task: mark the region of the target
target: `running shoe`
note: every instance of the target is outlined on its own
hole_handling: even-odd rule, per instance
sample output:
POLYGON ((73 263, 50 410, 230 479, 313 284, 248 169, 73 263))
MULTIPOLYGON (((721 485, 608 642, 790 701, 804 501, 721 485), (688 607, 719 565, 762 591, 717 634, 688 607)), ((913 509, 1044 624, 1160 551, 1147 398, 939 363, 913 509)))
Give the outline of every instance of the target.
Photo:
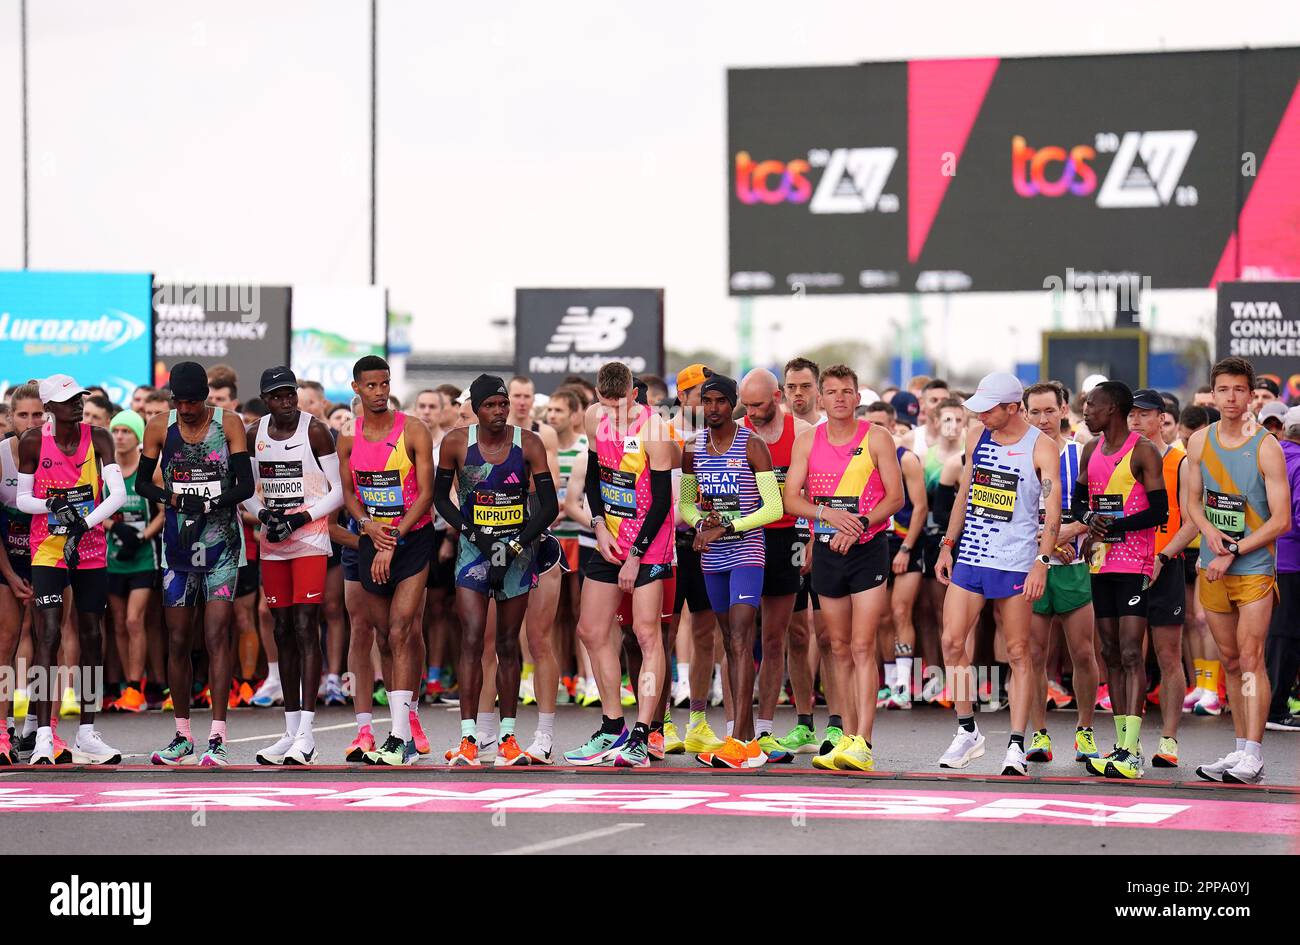
POLYGON ((510 734, 504 737, 500 742, 494 762, 494 767, 519 766, 529 766, 529 759, 525 752, 520 748, 514 735, 510 734))
POLYGON ((437 704, 440 700, 443 689, 440 679, 432 678, 427 678, 425 683, 424 696, 425 701, 430 704, 437 704))
POLYGON ((844 734, 841 728, 828 725, 824 733, 823 738, 817 754, 823 755, 827 754, 834 750, 842 739, 844 734))
POLYGON ((372 701, 375 706, 388 707, 389 703, 387 690, 383 682, 379 680, 376 684, 372 694, 372 701))
POLYGON ((418 715, 415 711, 410 711, 408 716, 411 734, 417 753, 421 755, 429 754, 431 749, 429 742, 421 726, 418 715))
POLYGON ((383 744, 375 751, 366 753, 364 759, 366 764, 377 766, 409 766, 414 764, 418 757, 413 741, 409 739, 404 741, 391 733, 383 744))
POLYGON ((1109 779, 1119 779, 1136 780, 1144 777, 1144 765, 1140 755, 1122 748, 1105 763, 1104 776, 1109 779))
POLYGON ((463 736, 457 747, 447 751, 444 756, 449 767, 465 766, 470 767, 481 767, 481 762, 478 757, 478 746, 473 737, 463 736))
POLYGON ((848 747, 834 755, 834 766, 839 770, 874 771, 874 761, 871 748, 861 736, 853 736, 848 747))
POLYGON ((290 748, 284 757, 283 762, 285 766, 310 766, 316 764, 318 753, 312 737, 299 733, 294 739, 290 748))
POLYGON ((209 738, 208 747, 198 763, 202 767, 223 767, 228 765, 228 758, 226 746, 223 738, 219 736, 209 738))
POLYGON ((715 668, 710 687, 708 699, 710 706, 715 707, 723 705, 724 699, 723 685, 721 675, 719 669, 715 668))
POLYGON ((878 710, 886 707, 892 695, 892 690, 887 685, 878 689, 877 696, 877 702, 876 707, 878 710))
POLYGON ((143 712, 146 707, 146 701, 144 695, 136 688, 132 686, 127 686, 115 702, 114 707, 116 711, 135 713, 143 712))
POLYGON ((1095 708, 1100 711, 1112 712, 1112 701, 1109 694, 1108 684, 1102 683, 1098 688, 1097 695, 1097 699, 1095 708))
POLYGON ((1285 732, 1300 732, 1300 715, 1293 714, 1277 720, 1270 720, 1266 722, 1266 730, 1285 732))
POLYGON ((52 719, 51 724, 53 739, 53 747, 55 763, 62 765, 71 763, 71 753, 68 746, 58 734, 56 725, 58 721, 52 719))
POLYGON ((326 696, 327 689, 326 680, 328 675, 322 674, 318 684, 318 688, 316 696, 316 703, 318 704, 323 702, 326 696))
POLYGON ((210 688, 205 685, 198 693, 192 696, 191 703, 192 707, 199 708, 210 708, 212 704, 212 700, 210 688))
POLYGON ((15 689, 12 705, 13 714, 15 721, 24 721, 29 711, 30 703, 30 698, 27 689, 15 689))
POLYGON ((345 750, 345 760, 354 763, 364 762, 364 757, 366 753, 375 751, 375 742, 370 726, 364 726, 345 750))
POLYGON ((1193 714, 1200 716, 1218 716, 1222 714, 1223 705, 1218 692, 1213 690, 1206 690, 1202 696, 1193 707, 1193 714))
POLYGON ((664 735, 662 730, 656 731, 652 730, 650 733, 647 746, 647 750, 650 758, 654 760, 663 760, 665 756, 664 746, 665 742, 664 735))
POLYGON ((326 678, 324 704, 327 706, 339 706, 347 704, 347 698, 342 686, 340 679, 330 676, 326 678))
POLYGON ((536 737, 533 742, 525 752, 530 766, 548 766, 553 764, 553 746, 549 740, 545 741, 536 737))
POLYGON ((1160 685, 1158 682, 1155 687, 1147 694, 1147 701, 1150 705, 1159 706, 1160 702, 1160 685))
POLYGON ((568 684, 567 686, 567 677, 557 684, 556 705, 567 705, 572 703, 573 699, 568 684))
MULTIPOLYGON (((839 753, 849 748, 852 743, 852 736, 841 734, 841 736, 830 751, 824 751, 812 759, 813 767, 823 770, 837 770, 837 757, 839 753)), ((828 728, 828 732, 832 730, 828 728)))
POLYGON ((1206 690, 1200 686, 1192 688, 1188 691, 1183 701, 1183 712, 1188 713, 1193 711, 1194 707, 1204 695, 1206 690))
POLYGON ((792 754, 813 754, 817 752, 819 744, 814 732, 805 725, 797 724, 784 736, 776 741, 786 751, 792 754))
POLYGON ((1049 680, 1047 684, 1047 710, 1063 710, 1073 707, 1074 699, 1073 695, 1055 680, 1049 680))
POLYGON ((782 764, 794 762, 794 754, 784 748, 778 740, 772 737, 768 732, 758 738, 759 747, 767 756, 769 763, 782 764))
POLYGON ((623 746, 613 755, 613 763, 614 767, 633 768, 650 767, 650 746, 645 740, 629 737, 623 746))
POLYGON ((621 705, 626 708, 636 704, 636 696, 630 685, 629 678, 625 675, 622 678, 620 689, 620 697, 621 705))
POLYGON ((583 745, 564 753, 564 757, 567 763, 578 766, 593 766, 612 761, 629 739, 630 733, 624 727, 621 732, 616 735, 598 731, 583 745))
POLYGON ((0 732, 0 766, 12 766, 18 764, 18 752, 14 749, 9 732, 0 732))
POLYGON ((1076 731, 1075 740, 1075 762, 1085 762, 1089 759, 1099 757, 1099 750, 1096 744, 1095 735, 1092 728, 1085 728, 1076 731))
POLYGON ((155 765, 172 766, 190 765, 196 763, 198 759, 195 753, 195 747, 192 741, 177 732, 167 747, 152 753, 150 762, 155 765))
POLYGON ((787 685, 782 685, 778 693, 777 706, 788 705, 793 701, 787 685))
POLYGON ((908 710, 912 709, 912 700, 910 690, 905 687, 895 687, 891 692, 889 699, 887 701, 886 708, 890 710, 908 710))
POLYGON ((577 698, 578 703, 581 707, 586 708, 600 705, 601 701, 598 687, 594 679, 580 680, 579 685, 580 694, 577 698))
POLYGON ((48 740, 38 737, 35 747, 29 759, 29 764, 34 766, 51 765, 56 764, 56 753, 52 738, 48 740))
POLYGON ((762 767, 767 761, 767 757, 760 748, 757 739, 745 742, 729 737, 718 752, 706 752, 697 756, 697 761, 704 766, 716 768, 746 769, 762 767))
POLYGON ((174 712, 174 703, 169 690, 168 690, 159 709, 164 712, 174 712))
POLYGON ((238 708, 240 704, 240 697, 239 682, 236 680, 232 680, 231 689, 227 698, 227 709, 233 709, 238 708))
POLYGON ((1287 704, 1289 713, 1293 715, 1300 715, 1300 698, 1288 697, 1287 704))
POLYGON ((1152 764, 1156 767, 1174 768, 1178 766, 1178 744, 1175 738, 1162 736, 1159 742, 1158 749, 1152 758, 1152 764))
POLYGON ((59 718, 72 718, 79 717, 81 713, 80 701, 73 687, 68 687, 64 689, 59 709, 59 718))
POLYGON ((664 752, 666 755, 671 754, 680 754, 685 753, 686 749, 684 741, 681 738, 676 727, 675 723, 670 720, 666 720, 664 726, 663 732, 664 736, 664 752))
POLYGON ((25 735, 18 736, 16 743, 17 749, 20 753, 29 753, 34 750, 37 733, 34 730, 25 735))
POLYGON ((985 737, 977 730, 970 732, 959 726, 958 731, 949 747, 941 757, 938 763, 940 767, 956 769, 968 767, 972 760, 985 754, 985 737))
POLYGON ((1008 745, 1001 774, 1005 776, 1026 776, 1027 772, 1025 751, 1021 745, 1014 742, 1008 745))
POLYGON ((1263 780, 1263 762, 1261 757, 1257 757, 1243 753, 1242 756, 1234 766, 1224 771, 1223 778, 1224 783, 1243 784, 1257 784, 1263 780))
POLYGON ((679 679, 673 686, 671 694, 671 703, 674 708, 685 708, 689 705, 690 699, 690 694, 689 681, 685 679, 679 679))
POLYGON ((92 728, 89 732, 79 731, 72 751, 72 762, 79 765, 115 765, 120 763, 122 759, 121 752, 107 744, 100 733, 92 728))
POLYGON ((722 749, 724 741, 716 736, 706 720, 689 729, 684 743, 685 751, 692 754, 698 754, 704 752, 716 752, 722 749))
POLYGON ((1050 736, 1044 732, 1034 732, 1029 747, 1024 753, 1025 761, 1030 762, 1047 763, 1053 759, 1050 736))
POLYGON ((1235 750, 1209 765, 1198 766, 1195 771, 1198 776, 1206 780, 1218 782, 1223 782, 1225 772, 1235 767, 1244 757, 1244 752, 1235 750))
POLYGON ((536 698, 533 678, 529 676, 527 677, 521 677, 519 686, 518 699, 522 705, 532 705, 536 704, 536 698))
POLYGON ((460 703, 459 690, 458 686, 453 686, 443 689, 440 695, 441 704, 452 706, 459 706, 460 703))

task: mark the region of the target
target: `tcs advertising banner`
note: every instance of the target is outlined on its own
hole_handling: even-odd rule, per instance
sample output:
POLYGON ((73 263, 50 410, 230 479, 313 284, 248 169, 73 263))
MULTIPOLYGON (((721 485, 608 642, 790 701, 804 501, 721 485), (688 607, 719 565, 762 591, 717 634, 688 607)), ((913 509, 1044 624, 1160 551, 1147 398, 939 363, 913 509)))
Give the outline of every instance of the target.
POLYGON ((134 388, 151 378, 152 275, 12 271, 0 272, 0 374, 3 387, 56 373, 69 374, 84 386, 103 385, 115 403, 127 403, 134 388))
POLYGON ((1291 405, 1300 403, 1300 282, 1237 282, 1219 284, 1216 341, 1216 358, 1241 357, 1251 362, 1258 376, 1270 377, 1279 384, 1282 400, 1291 405))
POLYGON ((1047 279, 1066 275, 1149 277, 1152 288, 1210 287, 1225 279, 1300 277, 1300 234, 1292 222, 1300 212, 1300 48, 1015 59, 916 61, 847 67, 731 70, 728 77, 729 125, 730 291, 736 294, 1042 290, 1047 279))
POLYGON ((266 368, 289 363, 289 288, 242 285, 184 285, 170 284, 156 286, 154 293, 154 375, 156 384, 164 385, 174 363, 189 360, 210 368, 218 364, 230 365, 237 373, 239 398, 245 401, 255 396, 261 372, 266 368))
POLYGON ((382 287, 366 286, 293 286, 292 293, 291 367, 300 380, 316 380, 323 385, 327 400, 350 404, 353 393, 351 388, 353 364, 361 357, 370 354, 386 356, 387 328, 386 290, 382 287))

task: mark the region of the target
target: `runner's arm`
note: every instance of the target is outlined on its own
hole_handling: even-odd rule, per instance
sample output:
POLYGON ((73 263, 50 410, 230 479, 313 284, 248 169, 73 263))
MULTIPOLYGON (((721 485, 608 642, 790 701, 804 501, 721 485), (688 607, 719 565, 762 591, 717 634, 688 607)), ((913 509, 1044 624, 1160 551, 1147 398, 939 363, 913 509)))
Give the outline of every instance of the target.
POLYGON ((584 490, 590 510, 593 530, 605 522, 605 510, 600 485, 600 468, 598 455, 595 450, 589 449, 586 459, 586 470, 584 480, 584 490))
MULTIPOLYGON (((1162 552, 1168 557, 1172 558, 1182 553, 1199 532, 1191 518, 1184 513, 1181 518, 1181 525, 1179 530, 1166 545, 1162 552)), ((1186 510, 1188 502, 1188 483, 1184 473, 1188 464, 1185 455, 1180 461, 1178 471, 1178 506, 1180 510, 1186 510)))
POLYGON ((924 472, 919 456, 910 450, 903 455, 900 467, 908 496, 912 497, 913 508, 907 534, 904 539, 904 544, 910 549, 914 549, 922 538, 928 513, 928 497, 925 489, 924 472))
POLYGON ((647 458, 650 462, 651 501, 641 528, 631 546, 643 555, 658 534, 667 519, 672 503, 672 468, 675 461, 675 453, 672 442, 666 439, 652 438, 646 445, 647 458))
POLYGON ((31 514, 45 514, 48 510, 44 499, 38 499, 33 495, 35 475, 41 446, 41 433, 39 429, 27 430, 20 438, 18 446, 17 488, 16 505, 19 511, 31 514))
POLYGON ((808 462, 814 435, 813 428, 796 437, 791 450, 791 460, 787 472, 783 500, 783 505, 786 512, 813 522, 819 521, 823 507, 811 502, 804 494, 808 469, 808 462))
POLYGON ((867 516, 860 516, 864 531, 888 521, 891 516, 903 507, 904 499, 901 471, 893 438, 884 428, 873 425, 868 434, 868 447, 885 489, 885 494, 867 516))
POLYGON ((532 475, 533 485, 540 507, 525 525, 517 540, 525 546, 538 539, 555 519, 559 511, 558 500, 547 449, 542 438, 525 430, 523 438, 523 453, 530 470, 537 470, 532 475))
POLYGON ((1267 436, 1260 443, 1258 459, 1259 468, 1264 478, 1270 515, 1265 522, 1238 543, 1238 555, 1242 555, 1261 547, 1271 546, 1276 539, 1287 532, 1291 526, 1291 503, 1290 484, 1283 451, 1275 438, 1267 436))
POLYGON ((759 507, 753 511, 732 521, 732 529, 738 533, 760 528, 778 520, 784 513, 781 490, 772 466, 771 457, 767 444, 758 435, 750 435, 747 444, 747 459, 753 470, 761 501, 759 507))
POLYGON ((396 524, 399 536, 403 537, 411 531, 417 521, 428 513, 433 506, 434 478, 432 463, 432 441, 428 428, 422 423, 408 425, 406 429, 412 434, 406 438, 408 455, 415 465, 418 495, 411 506, 396 524))
POLYGON ((343 504, 343 487, 340 470, 339 457, 332 437, 327 426, 318 420, 314 419, 310 422, 308 430, 309 446, 316 453, 318 462, 329 486, 329 491, 322 499, 304 512, 308 517, 307 521, 316 521, 334 514, 343 504))
POLYGON ((945 534, 949 547, 954 546, 963 531, 966 506, 973 466, 973 453, 979 438, 972 438, 965 448, 967 460, 962 468, 957 489, 953 502, 953 507, 945 534))
POLYGON ((698 508, 699 492, 699 483, 693 469, 694 449, 685 449, 682 455, 682 472, 679 484, 679 513, 683 522, 694 530, 704 517, 698 508))
POLYGON ((1162 465, 1160 457, 1154 446, 1144 439, 1140 439, 1130 459, 1130 469, 1146 491, 1149 507, 1132 515, 1122 516, 1112 523, 1108 531, 1112 533, 1121 533, 1161 526, 1168 521, 1169 503, 1162 472, 1162 465), (1132 469, 1135 462, 1138 469, 1132 469))
POLYGON ((586 455, 580 454, 574 457, 567 488, 564 507, 567 518, 581 526, 590 529, 593 523, 590 511, 585 506, 583 499, 586 494, 585 484, 588 459, 586 455))
POLYGON ((222 494, 210 503, 213 509, 234 508, 253 495, 254 488, 251 461, 247 448, 247 440, 245 429, 233 413, 225 413, 223 417, 222 424, 230 452, 229 457, 229 470, 235 476, 230 490, 223 489, 222 494))
POLYGON ((1044 511, 1044 524, 1042 533, 1039 538, 1039 555, 1052 555, 1059 541, 1060 523, 1062 515, 1062 507, 1056 492, 1062 486, 1056 480, 1060 466, 1059 454, 1054 442, 1044 435, 1036 439, 1033 457, 1041 483, 1044 511))

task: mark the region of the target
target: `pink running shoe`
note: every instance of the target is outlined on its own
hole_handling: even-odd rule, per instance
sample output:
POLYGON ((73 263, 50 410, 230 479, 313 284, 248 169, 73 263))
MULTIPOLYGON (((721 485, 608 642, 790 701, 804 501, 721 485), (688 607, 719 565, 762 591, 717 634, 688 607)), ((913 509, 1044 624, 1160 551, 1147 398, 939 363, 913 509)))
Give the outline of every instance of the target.
POLYGON ((409 719, 411 734, 417 753, 421 755, 425 755, 429 754, 431 749, 428 739, 423 731, 416 712, 412 711, 409 714, 409 719))

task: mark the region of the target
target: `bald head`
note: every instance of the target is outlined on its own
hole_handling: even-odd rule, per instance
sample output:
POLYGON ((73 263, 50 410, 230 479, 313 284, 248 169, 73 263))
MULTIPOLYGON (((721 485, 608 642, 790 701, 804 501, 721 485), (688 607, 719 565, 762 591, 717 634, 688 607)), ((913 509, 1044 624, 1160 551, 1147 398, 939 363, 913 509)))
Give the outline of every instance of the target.
POLYGON ((742 379, 739 389, 740 400, 751 423, 758 427, 767 427, 780 417, 780 386, 776 377, 766 369, 756 368, 747 373, 742 379))

